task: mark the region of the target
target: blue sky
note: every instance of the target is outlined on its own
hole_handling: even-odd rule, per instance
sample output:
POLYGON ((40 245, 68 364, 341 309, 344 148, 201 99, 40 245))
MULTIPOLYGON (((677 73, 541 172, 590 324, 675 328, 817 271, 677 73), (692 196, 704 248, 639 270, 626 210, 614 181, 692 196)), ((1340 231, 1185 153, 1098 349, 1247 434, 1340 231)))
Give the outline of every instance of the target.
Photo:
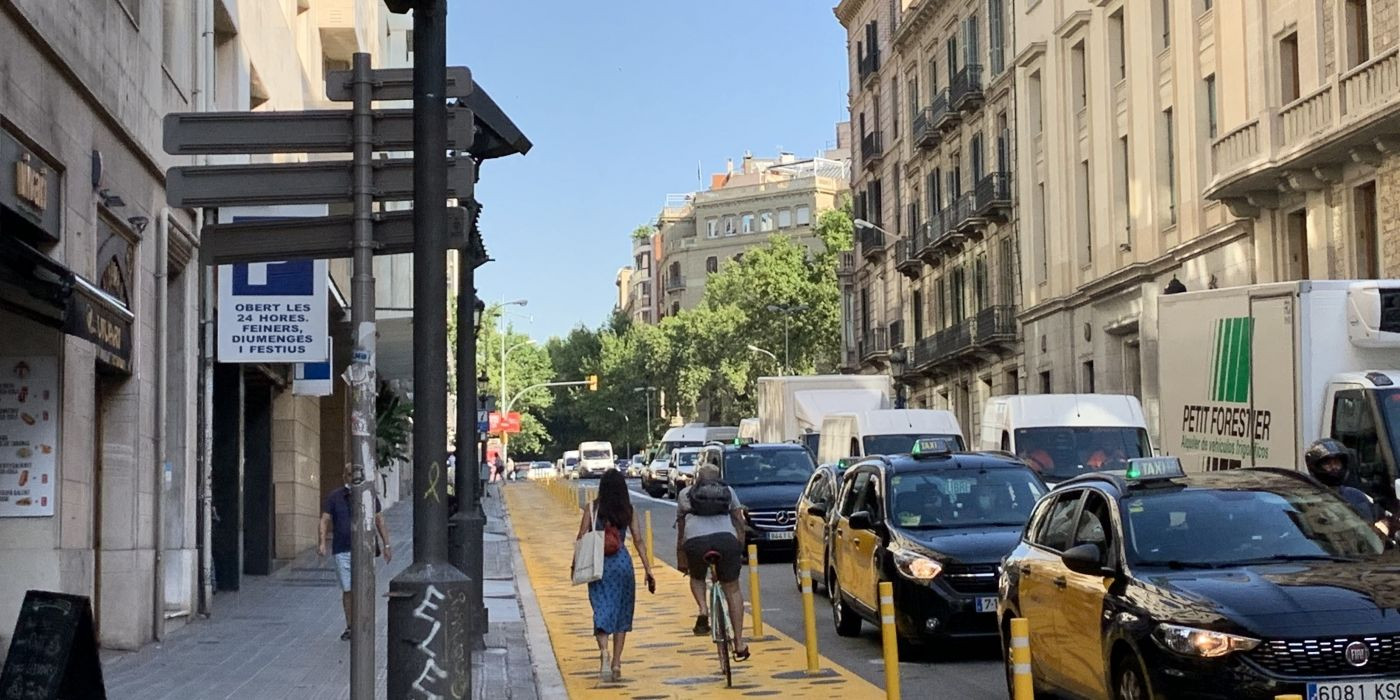
POLYGON ((465 65, 534 143, 531 154, 486 162, 476 194, 483 204, 482 233, 493 262, 478 270, 477 286, 484 300, 526 297, 532 323, 516 320, 517 328, 541 340, 582 323, 594 328, 606 318, 615 301, 615 273, 630 261, 630 230, 656 216, 667 194, 697 190, 697 163, 706 179, 748 149, 758 156, 775 154, 780 148, 807 157, 835 142, 835 123, 847 119, 845 34, 831 11, 835 0, 609 0, 605 2, 477 0, 450 1, 448 65, 465 65))

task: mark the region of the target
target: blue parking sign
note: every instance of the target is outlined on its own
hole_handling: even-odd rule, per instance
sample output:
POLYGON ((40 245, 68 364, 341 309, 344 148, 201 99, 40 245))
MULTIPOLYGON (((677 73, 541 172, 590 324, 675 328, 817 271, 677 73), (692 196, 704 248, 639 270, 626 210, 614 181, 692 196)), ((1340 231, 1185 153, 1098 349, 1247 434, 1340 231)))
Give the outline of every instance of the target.
MULTIPOLYGON (((323 363, 329 359, 327 264, 326 260, 293 260, 284 262, 243 263, 219 266, 218 359, 222 362, 292 363, 305 364, 323 363)), ((324 370, 329 379, 329 365, 324 370)))

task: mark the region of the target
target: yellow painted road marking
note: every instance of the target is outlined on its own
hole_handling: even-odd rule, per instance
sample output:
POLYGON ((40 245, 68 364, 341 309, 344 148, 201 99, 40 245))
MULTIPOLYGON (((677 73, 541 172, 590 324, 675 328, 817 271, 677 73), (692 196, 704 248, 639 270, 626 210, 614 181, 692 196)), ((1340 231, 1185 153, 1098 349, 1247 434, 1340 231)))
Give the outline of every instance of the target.
POLYGON ((697 609, 685 576, 658 560, 653 565, 658 588, 655 595, 646 594, 643 569, 634 548, 629 544, 637 579, 637 598, 632 632, 627 635, 620 682, 600 682, 598 650, 592 631, 592 612, 585 586, 571 586, 569 572, 580 515, 567 499, 539 484, 523 483, 503 489, 524 559, 570 699, 610 698, 652 699, 758 695, 791 698, 840 698, 848 700, 884 697, 884 691, 825 657, 821 658, 822 675, 808 676, 804 645, 768 626, 764 639, 751 641, 752 659, 733 664, 734 688, 725 690, 715 646, 708 638, 691 635, 697 609))

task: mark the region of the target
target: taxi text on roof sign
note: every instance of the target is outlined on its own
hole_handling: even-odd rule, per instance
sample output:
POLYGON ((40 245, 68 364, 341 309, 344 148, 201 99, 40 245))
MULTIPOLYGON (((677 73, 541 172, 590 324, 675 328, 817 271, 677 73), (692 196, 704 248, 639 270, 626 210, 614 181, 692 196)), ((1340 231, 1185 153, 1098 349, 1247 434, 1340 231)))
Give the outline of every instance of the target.
POLYGON ((944 455, 951 454, 954 450, 954 446, 951 440, 944 438, 924 438, 917 441, 911 451, 911 454, 916 456, 923 455, 944 455))
POLYGON ((1126 475, 1128 479, 1141 480, 1180 478, 1186 476, 1179 458, 1175 457, 1153 457, 1150 458, 1129 459, 1126 475))

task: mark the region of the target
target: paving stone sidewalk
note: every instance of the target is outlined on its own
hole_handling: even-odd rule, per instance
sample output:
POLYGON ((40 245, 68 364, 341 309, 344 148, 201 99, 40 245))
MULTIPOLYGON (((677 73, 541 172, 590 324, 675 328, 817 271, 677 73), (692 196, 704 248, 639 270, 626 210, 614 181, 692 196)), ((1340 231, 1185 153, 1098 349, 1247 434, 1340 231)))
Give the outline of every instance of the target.
MULTIPOLYGON (((241 591, 216 594, 211 618, 195 621, 167 634, 166 639, 136 652, 103 651, 101 655, 109 699, 173 700, 290 698, 309 700, 349 698, 349 642, 338 639, 345 626, 331 558, 320 559, 312 551, 269 576, 243 576, 241 591)), ((474 698, 533 700, 540 698, 513 575, 513 547, 505 535, 507 528, 497 486, 492 497, 483 500, 487 519, 484 593, 491 621, 484 648, 473 656, 474 698)), ((387 594, 389 581, 411 562, 412 504, 404 501, 384 511, 395 558, 388 566, 380 560, 377 569, 377 697, 385 698, 387 594)))

